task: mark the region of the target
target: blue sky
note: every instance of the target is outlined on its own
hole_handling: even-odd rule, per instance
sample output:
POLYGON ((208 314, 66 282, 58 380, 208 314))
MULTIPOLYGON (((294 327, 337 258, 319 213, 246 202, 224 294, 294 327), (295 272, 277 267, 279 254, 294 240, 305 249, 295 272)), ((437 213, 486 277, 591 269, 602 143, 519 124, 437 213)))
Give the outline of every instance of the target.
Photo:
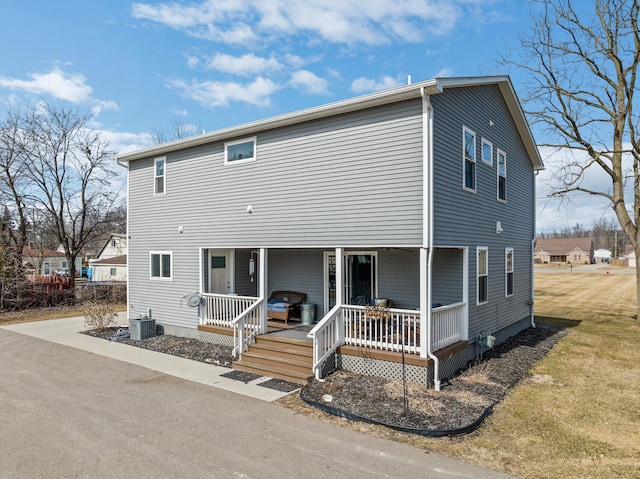
MULTIPOLYGON (((41 100, 68 104, 93 113, 93 127, 102 130, 118 153, 150 145, 152 129, 169 129, 175 121, 201 131, 210 131, 344 99, 407 83, 409 74, 414 82, 440 76, 467 76, 510 73, 518 91, 518 72, 506 71, 495 62, 499 52, 518 44, 518 34, 530 27, 529 6, 522 0, 198 0, 187 1, 59 0, 0 0, 0 109, 10 104, 32 104, 41 100)), ((588 225, 602 214, 590 201, 566 211, 550 206, 538 209, 539 229, 561 228, 566 224, 582 223, 588 225)), ((545 197, 542 185, 537 196, 545 197)))

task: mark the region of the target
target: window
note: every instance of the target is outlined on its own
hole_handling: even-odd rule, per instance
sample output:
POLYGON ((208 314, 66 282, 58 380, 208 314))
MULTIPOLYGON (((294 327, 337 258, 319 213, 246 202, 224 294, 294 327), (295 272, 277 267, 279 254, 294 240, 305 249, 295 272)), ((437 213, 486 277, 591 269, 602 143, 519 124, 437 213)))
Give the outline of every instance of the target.
POLYGON ((225 143, 225 165, 230 164, 235 164, 256 161, 256 138, 246 139, 225 143))
POLYGON ((165 279, 172 280, 172 252, 150 252, 150 273, 151 279, 165 279))
POLYGON ((117 272, 116 268, 110 268, 110 276, 116 276, 117 272))
POLYGON ((50 263, 46 262, 43 265, 43 275, 45 275, 47 276, 51 274, 50 269, 50 263))
POLYGON ((502 201, 506 201, 506 154, 502 151, 498 149, 497 152, 497 173, 498 177, 497 182, 497 196, 498 200, 502 201))
POLYGON ((482 141, 482 161, 487 164, 492 165, 493 159, 493 147, 492 143, 487 140, 483 138, 482 141))
POLYGON ((488 300, 488 247, 477 247, 477 304, 485 304, 488 300))
POLYGON ((166 179, 165 170, 166 156, 161 158, 156 158, 154 162, 154 181, 155 186, 154 193, 157 195, 161 194, 165 194, 166 179))
POLYGON ((466 128, 463 128, 464 156, 464 188, 470 190, 475 191, 476 187, 476 137, 474 133, 466 128))
POLYGON ((509 296, 513 295, 514 289, 514 252, 513 248, 505 248, 505 296, 509 296))
POLYGON ((68 268, 68 264, 66 260, 62 260, 61 264, 61 268, 63 269, 67 269, 68 268))
POLYGON ((118 246, 117 245, 117 242, 114 238, 111 242, 111 246, 114 247, 118 246))

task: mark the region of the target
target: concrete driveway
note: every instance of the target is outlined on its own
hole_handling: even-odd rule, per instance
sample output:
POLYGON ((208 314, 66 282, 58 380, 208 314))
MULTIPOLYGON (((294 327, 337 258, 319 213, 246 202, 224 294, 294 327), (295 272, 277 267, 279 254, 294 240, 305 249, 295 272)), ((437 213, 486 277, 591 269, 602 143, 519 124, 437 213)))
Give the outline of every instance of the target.
POLYGON ((273 403, 223 390, 96 354, 13 332, 0 328, 0 478, 265 478, 379 478, 503 478, 508 476, 475 467, 416 448, 361 434, 301 415, 273 403))

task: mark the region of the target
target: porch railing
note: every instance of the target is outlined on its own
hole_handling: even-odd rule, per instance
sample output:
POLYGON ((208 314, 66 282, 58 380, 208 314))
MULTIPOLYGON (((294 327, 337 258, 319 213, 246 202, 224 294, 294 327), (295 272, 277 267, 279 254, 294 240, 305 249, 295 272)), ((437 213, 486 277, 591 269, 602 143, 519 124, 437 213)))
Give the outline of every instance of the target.
POLYGON ((246 351, 249 344, 253 343, 261 331, 261 317, 259 308, 263 301, 263 298, 258 298, 253 304, 233 320, 232 323, 234 334, 234 342, 233 357, 241 357, 242 353, 246 351))
POLYGON ((311 331, 306 335, 313 340, 313 371, 317 379, 322 378, 321 371, 322 365, 326 360, 344 341, 344 322, 342 308, 339 306, 334 306, 327 315, 326 314, 311 331))
POLYGON ((201 293, 204 300, 202 308, 202 316, 200 319, 200 325, 212 325, 224 327, 232 327, 233 320, 253 306, 259 298, 244 296, 232 296, 223 294, 201 293))
POLYGON ((404 349, 405 353, 420 354, 420 312, 415 310, 391 309, 383 312, 377 311, 368 311, 365 306, 343 305, 346 344, 374 349, 399 352, 404 349))
MULTIPOLYGON (((322 365, 339 346, 345 344, 374 349, 398 352, 403 351, 410 354, 420 354, 420 312, 415 310, 392 309, 382 313, 367 311, 367 307, 352 305, 335 306, 312 330, 307 336, 313 340, 314 345, 313 370, 317 378, 321 377, 322 365)), ((465 311, 466 303, 460 302, 432 309, 432 350, 436 351, 465 338, 465 311)))
POLYGON ((438 350, 465 339, 465 309, 466 303, 462 302, 456 303, 434 308, 432 312, 432 351, 438 350))

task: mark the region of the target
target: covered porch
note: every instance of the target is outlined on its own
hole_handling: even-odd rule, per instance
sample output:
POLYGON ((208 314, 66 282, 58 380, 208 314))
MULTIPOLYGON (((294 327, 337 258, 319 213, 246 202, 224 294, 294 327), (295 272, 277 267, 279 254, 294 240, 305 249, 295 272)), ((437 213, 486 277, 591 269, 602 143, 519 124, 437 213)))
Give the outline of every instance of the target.
MULTIPOLYGON (((279 250, 274 253, 264 249, 235 251, 234 271, 240 271, 239 263, 245 258, 248 262, 246 271, 252 276, 255 294, 241 295, 234 291, 224 293, 202 292, 199 313, 200 328, 223 328, 233 339, 234 356, 240 358, 259 337, 268 333, 279 321, 270 318, 267 300, 273 288, 301 289, 301 285, 306 285, 307 298, 315 301, 315 323, 304 339, 312 344, 312 361, 307 374, 322 377, 324 365, 340 347, 351 347, 393 355, 406 355, 419 359, 437 361, 436 353, 459 343, 466 343, 468 326, 467 289, 468 266, 466 248, 439 249, 432 254, 430 265, 428 251, 421 249, 351 251, 337 248, 333 251, 279 250), (370 306, 375 298, 389 297, 389 306, 380 308, 370 306)), ((300 324, 294 317, 288 324, 294 327, 300 324)), ((230 280, 229 284, 242 284, 242 280, 230 280)), ((203 251, 203 258, 211 257, 209 251, 203 251)))

